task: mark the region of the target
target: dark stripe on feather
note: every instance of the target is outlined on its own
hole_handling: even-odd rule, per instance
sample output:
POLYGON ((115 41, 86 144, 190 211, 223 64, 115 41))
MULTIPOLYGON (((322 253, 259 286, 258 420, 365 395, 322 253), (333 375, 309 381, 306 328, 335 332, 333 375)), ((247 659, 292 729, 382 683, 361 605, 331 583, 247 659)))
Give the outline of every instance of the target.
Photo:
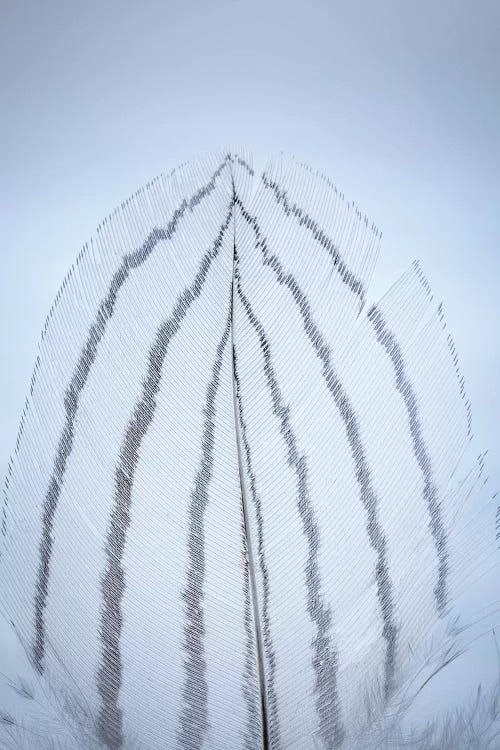
POLYGON ((161 326, 148 356, 148 368, 141 395, 127 426, 115 474, 115 495, 105 549, 107 560, 105 574, 102 581, 102 603, 100 633, 102 645, 102 662, 98 671, 97 687, 101 700, 98 721, 99 737, 108 750, 119 750, 123 747, 122 714, 118 701, 122 677, 122 663, 120 649, 120 639, 123 622, 121 608, 125 585, 122 561, 126 543, 126 534, 130 521, 130 510, 135 472, 138 463, 141 444, 153 419, 156 407, 156 398, 160 385, 162 369, 170 342, 180 328, 181 324, 191 305, 200 295, 211 264, 218 254, 233 214, 232 204, 226 218, 212 247, 205 255, 193 282, 178 298, 172 314, 161 326))
POLYGON ((313 666, 315 675, 316 705, 320 722, 320 735, 328 749, 341 747, 344 732, 341 724, 337 684, 338 659, 336 651, 332 649, 330 632, 332 616, 330 609, 323 602, 322 587, 318 561, 320 541, 319 529, 309 494, 307 458, 299 452, 296 437, 291 427, 289 407, 285 404, 272 363, 270 347, 265 331, 242 290, 239 270, 236 264, 235 272, 238 294, 250 322, 258 336, 264 360, 264 372, 272 398, 273 412, 281 424, 280 429, 288 449, 288 463, 296 473, 298 492, 298 509, 308 546, 308 557, 306 565, 306 581, 308 604, 308 614, 316 626, 316 636, 313 643, 314 647, 313 666))
POLYGON ((140 248, 126 255, 112 278, 107 294, 101 302, 94 322, 90 328, 85 344, 82 349, 74 372, 64 397, 65 423, 59 441, 52 475, 43 505, 41 541, 39 547, 39 560, 34 601, 34 633, 33 656, 34 662, 39 672, 43 672, 45 649, 45 611, 47 603, 51 560, 53 544, 53 531, 54 519, 68 461, 73 446, 75 422, 80 396, 96 358, 99 344, 104 335, 107 324, 114 312, 119 292, 132 271, 144 263, 159 242, 170 239, 174 234, 182 217, 188 210, 192 211, 214 190, 217 178, 232 159, 229 154, 213 174, 209 182, 197 191, 188 199, 184 199, 174 213, 166 228, 154 228, 140 248))
POLYGON ((377 340, 385 350, 392 363, 395 375, 396 387, 404 402, 407 413, 414 454, 424 480, 423 495, 427 505, 430 518, 429 524, 438 560, 438 576, 434 591, 436 606, 439 615, 444 614, 447 604, 447 590, 448 558, 447 537, 440 506, 437 488, 434 479, 431 459, 422 434, 421 419, 417 397, 413 385, 408 376, 401 348, 394 334, 388 327, 380 309, 373 305, 368 313, 368 319, 372 322, 376 335, 377 340))
POLYGON ((257 648, 254 615, 250 590, 250 574, 247 547, 247 529, 242 516, 241 532, 242 536, 243 591, 244 599, 244 627, 246 640, 245 649, 245 657, 242 690, 247 709, 247 716, 244 737, 244 750, 254 750, 262 744, 263 735, 262 726, 262 711, 259 705, 259 697, 258 693, 259 679, 256 668, 256 652, 257 648))
POLYGON ((362 306, 364 304, 366 293, 363 282, 355 277, 352 271, 350 271, 342 257, 338 248, 334 242, 308 213, 294 203, 289 202, 286 190, 280 188, 277 182, 269 179, 265 173, 262 175, 262 181, 265 187, 272 190, 278 204, 282 206, 284 213, 288 216, 293 215, 298 221, 299 225, 305 226, 312 234, 315 240, 328 252, 332 259, 334 268, 338 273, 341 279, 351 290, 355 294, 360 298, 362 306))
MULTIPOLYGON (((262 598, 262 616, 261 616, 264 651, 265 657, 265 676, 263 688, 266 694, 266 710, 270 745, 274 750, 278 750, 281 746, 277 695, 275 685, 276 657, 272 641, 269 611, 269 599, 270 595, 269 576, 266 559, 264 539, 264 525, 261 500, 257 491, 255 474, 253 469, 251 453, 247 435, 247 429, 244 417, 241 395, 241 386, 238 372, 236 354, 233 350, 233 371, 235 382, 238 419, 244 453, 251 498, 254 506, 257 528, 257 547, 259 566, 261 574, 262 598)), ((250 532, 248 528, 246 532, 248 536, 250 532)))
POLYGON ((369 541, 377 556, 375 571, 379 604, 383 621, 382 634, 386 642, 385 673, 384 691, 387 698, 391 694, 394 684, 394 676, 397 641, 397 630, 394 614, 393 591, 387 561, 387 541, 379 520, 377 507, 378 500, 373 488, 370 469, 361 437, 357 415, 332 364, 331 352, 314 319, 309 302, 292 274, 285 272, 278 258, 272 254, 255 218, 243 206, 241 199, 237 195, 235 203, 239 206, 243 216, 255 234, 255 247, 261 250, 264 264, 272 269, 280 283, 289 289, 301 315, 305 332, 323 366, 323 377, 343 420, 353 459, 362 502, 367 514, 367 530, 369 541))
POLYGON ((179 746, 184 750, 202 750, 208 727, 208 691, 204 642, 205 631, 203 606, 205 571, 205 513, 209 499, 208 488, 212 477, 214 460, 213 454, 215 441, 215 404, 223 361, 223 356, 231 328, 231 314, 229 314, 223 336, 217 348, 217 353, 211 379, 206 394, 206 403, 203 411, 205 419, 203 429, 201 462, 196 478, 189 509, 188 554, 187 582, 183 595, 186 607, 186 618, 183 647, 186 655, 184 662, 185 678, 182 694, 183 702, 180 720, 181 727, 178 733, 179 746))

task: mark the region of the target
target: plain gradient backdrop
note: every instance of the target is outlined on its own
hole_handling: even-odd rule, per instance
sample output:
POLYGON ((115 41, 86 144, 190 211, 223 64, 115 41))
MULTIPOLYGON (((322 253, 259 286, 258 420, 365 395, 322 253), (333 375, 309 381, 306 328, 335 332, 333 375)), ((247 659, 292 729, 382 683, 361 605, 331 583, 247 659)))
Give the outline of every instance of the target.
MULTIPOLYGON (((489 470, 492 495, 500 485, 499 187, 500 181, 500 5, 496 0, 328 1, 152 0, 85 0, 0 0, 1 111, 0 374, 0 466, 4 471, 13 446, 44 319, 66 271, 101 219, 127 196, 159 172, 215 148, 239 143, 252 149, 258 167, 281 149, 327 174, 383 231, 381 255, 370 298, 375 299, 418 257, 438 297, 443 300, 448 324, 454 336, 473 407, 474 453, 490 447, 489 470)), ((491 676, 491 648, 478 646, 453 672, 447 690, 454 697, 466 669, 491 676)), ((492 578, 476 596, 477 602, 500 599, 500 584, 492 578)))

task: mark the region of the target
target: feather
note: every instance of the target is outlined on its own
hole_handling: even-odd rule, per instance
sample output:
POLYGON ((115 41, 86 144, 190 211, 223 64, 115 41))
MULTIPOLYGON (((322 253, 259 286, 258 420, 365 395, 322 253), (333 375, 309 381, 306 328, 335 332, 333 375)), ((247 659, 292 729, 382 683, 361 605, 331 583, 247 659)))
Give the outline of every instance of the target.
MULTIPOLYGON (((61 741, 61 747, 279 750, 378 747, 392 709, 419 671, 417 655, 434 627, 448 621, 461 594, 497 562, 498 520, 490 497, 480 511, 476 500, 483 466, 456 482, 456 472, 471 439, 471 411, 454 344, 418 262, 376 304, 367 300, 381 232, 329 180, 284 157, 256 176, 248 155, 231 151, 153 180, 108 217, 78 255, 47 317, 14 452, 7 469, 0 535, 0 603, 14 638, 24 648, 12 666, 30 677, 7 678, 18 703, 0 721, 14 747, 24 747, 33 726, 47 743, 61 741)), ((433 665, 436 674, 451 662, 449 646, 433 665)))

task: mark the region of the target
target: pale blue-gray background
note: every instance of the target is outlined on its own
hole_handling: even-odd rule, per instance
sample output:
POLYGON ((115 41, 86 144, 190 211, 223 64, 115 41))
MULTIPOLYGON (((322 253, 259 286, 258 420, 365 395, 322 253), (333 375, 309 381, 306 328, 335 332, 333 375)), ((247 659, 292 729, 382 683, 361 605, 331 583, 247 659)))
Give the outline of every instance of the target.
MULTIPOLYGON (((490 447, 489 469, 492 494, 500 485, 500 348, 498 302, 500 283, 499 223, 500 169, 500 4, 495 0, 460 1, 320 2, 166 1, 127 1, 0 0, 1 111, 0 374, 0 465, 3 472, 13 445, 44 318, 66 270, 103 216, 149 178, 201 153, 233 143, 251 147, 259 164, 281 149, 321 169, 382 228, 384 235, 372 296, 379 296, 414 259, 419 257, 437 295, 443 299, 472 400, 477 451, 490 447)), ((490 657, 479 649, 463 669, 487 670, 490 657)), ((485 599, 500 598, 500 586, 494 580, 485 585, 485 599)))

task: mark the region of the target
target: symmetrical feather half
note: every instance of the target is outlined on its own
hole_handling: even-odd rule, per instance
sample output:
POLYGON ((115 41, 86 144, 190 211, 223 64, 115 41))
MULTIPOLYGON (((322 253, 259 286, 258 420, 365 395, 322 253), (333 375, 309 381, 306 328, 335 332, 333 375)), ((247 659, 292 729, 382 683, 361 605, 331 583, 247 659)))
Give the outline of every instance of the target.
POLYGON ((72 696, 79 708, 80 739, 62 739, 62 747, 203 750, 332 750, 348 746, 385 710, 410 672, 415 650, 464 589, 495 561, 493 545, 484 544, 462 510, 475 479, 451 487, 450 480, 471 437, 470 409, 452 340, 418 263, 374 306, 366 301, 380 241, 380 231, 326 179, 297 163, 280 159, 257 177, 246 154, 230 152, 149 183, 104 221, 67 276, 47 319, 14 453, 7 472, 0 538, 0 602, 43 685, 72 696))

